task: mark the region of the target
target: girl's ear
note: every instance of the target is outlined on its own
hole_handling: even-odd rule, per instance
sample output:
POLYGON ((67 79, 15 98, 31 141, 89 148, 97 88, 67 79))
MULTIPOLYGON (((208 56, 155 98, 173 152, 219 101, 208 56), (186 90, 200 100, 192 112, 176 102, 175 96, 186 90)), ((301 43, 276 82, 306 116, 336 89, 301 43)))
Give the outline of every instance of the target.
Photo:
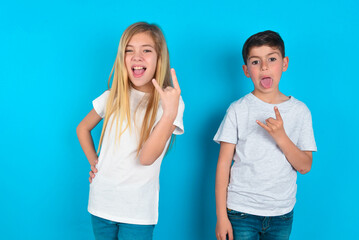
POLYGON ((288 67, 289 59, 288 57, 284 57, 283 60, 283 72, 285 72, 286 71, 288 67))
POLYGON ((250 78, 250 74, 249 74, 247 65, 243 65, 242 67, 245 75, 246 76, 249 78, 250 78))

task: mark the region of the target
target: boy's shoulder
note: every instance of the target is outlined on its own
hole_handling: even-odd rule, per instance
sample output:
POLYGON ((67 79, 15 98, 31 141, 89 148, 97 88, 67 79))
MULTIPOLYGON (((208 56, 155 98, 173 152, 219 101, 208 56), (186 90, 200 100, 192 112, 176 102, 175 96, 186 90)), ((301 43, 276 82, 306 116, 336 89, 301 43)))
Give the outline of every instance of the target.
POLYGON ((292 96, 291 95, 290 99, 292 103, 292 105, 296 110, 297 111, 310 111, 306 104, 303 102, 299 100, 292 96))
POLYGON ((230 104, 229 109, 238 110, 246 108, 248 108, 248 106, 250 102, 250 97, 249 97, 251 93, 248 94, 242 97, 241 98, 234 101, 230 104))

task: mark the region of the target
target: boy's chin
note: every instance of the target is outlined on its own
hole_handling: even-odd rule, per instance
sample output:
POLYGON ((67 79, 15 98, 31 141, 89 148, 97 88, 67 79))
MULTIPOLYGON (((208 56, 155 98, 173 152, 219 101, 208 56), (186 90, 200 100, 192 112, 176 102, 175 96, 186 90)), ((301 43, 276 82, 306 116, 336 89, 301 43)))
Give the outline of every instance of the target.
POLYGON ((273 85, 267 88, 264 87, 260 85, 261 86, 255 86, 254 91, 257 92, 268 94, 273 93, 278 93, 279 91, 278 86, 275 86, 273 85))

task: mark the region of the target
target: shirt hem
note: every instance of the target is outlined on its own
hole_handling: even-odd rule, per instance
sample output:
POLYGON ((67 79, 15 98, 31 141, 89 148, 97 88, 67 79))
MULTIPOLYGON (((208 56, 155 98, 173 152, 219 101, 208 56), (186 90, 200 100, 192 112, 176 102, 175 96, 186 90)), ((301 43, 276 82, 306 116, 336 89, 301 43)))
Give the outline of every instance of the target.
POLYGON ((222 142, 230 143, 231 144, 235 144, 236 146, 237 142, 236 141, 232 141, 231 139, 218 138, 214 138, 213 141, 219 144, 222 142))
POLYGON ((93 215, 98 217, 106 219, 112 221, 122 223, 132 224, 143 225, 156 225, 158 221, 159 220, 151 220, 135 219, 118 217, 102 213, 98 211, 88 208, 88 212, 93 215))
POLYGON ((251 208, 244 208, 229 204, 227 204, 227 208, 230 209, 240 212, 241 212, 253 215, 267 217, 271 217, 280 216, 286 214, 290 212, 294 209, 294 206, 288 208, 282 209, 280 210, 282 211, 273 211, 265 210, 263 211, 251 208))

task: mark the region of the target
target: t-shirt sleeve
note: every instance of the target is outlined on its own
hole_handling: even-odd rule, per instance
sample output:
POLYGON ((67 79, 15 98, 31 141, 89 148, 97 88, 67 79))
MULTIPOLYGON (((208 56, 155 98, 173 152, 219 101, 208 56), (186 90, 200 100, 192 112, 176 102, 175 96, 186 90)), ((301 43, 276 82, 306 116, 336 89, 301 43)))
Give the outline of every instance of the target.
POLYGON ((108 90, 101 95, 94 100, 93 99, 92 105, 93 103, 93 107, 97 114, 102 118, 106 117, 105 116, 106 107, 107 101, 110 91, 108 90))
POLYGON ((317 148, 315 140, 314 135, 312 124, 312 119, 310 110, 305 106, 303 113, 303 121, 301 130, 297 145, 298 148, 303 151, 317 151, 317 148))
POLYGON ((231 143, 233 144, 237 144, 238 139, 238 135, 237 120, 236 113, 232 104, 228 109, 224 118, 213 140, 218 143, 223 142, 231 143))
POLYGON ((174 131, 173 134, 180 135, 184 133, 183 119, 183 115, 185 106, 184 102, 181 96, 180 97, 178 109, 178 112, 175 120, 173 124, 173 125, 177 126, 176 127, 174 131))

